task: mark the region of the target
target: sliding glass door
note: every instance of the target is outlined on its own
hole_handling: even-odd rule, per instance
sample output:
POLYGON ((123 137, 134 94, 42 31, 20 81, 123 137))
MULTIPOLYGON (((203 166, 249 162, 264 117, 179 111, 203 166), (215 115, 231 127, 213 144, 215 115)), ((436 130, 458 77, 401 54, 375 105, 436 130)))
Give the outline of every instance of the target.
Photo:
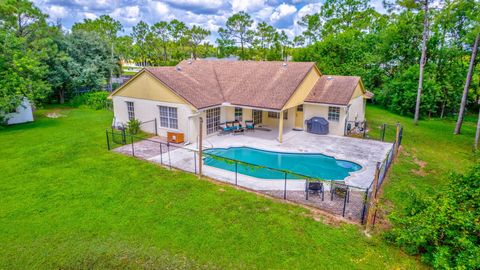
POLYGON ((255 125, 256 124, 261 124, 262 122, 262 112, 264 111, 258 110, 253 110, 252 113, 252 117, 255 125))
POLYGON ((216 107, 218 108, 214 108, 206 110, 206 131, 207 135, 210 134, 211 134, 217 131, 220 124, 220 108, 216 107))

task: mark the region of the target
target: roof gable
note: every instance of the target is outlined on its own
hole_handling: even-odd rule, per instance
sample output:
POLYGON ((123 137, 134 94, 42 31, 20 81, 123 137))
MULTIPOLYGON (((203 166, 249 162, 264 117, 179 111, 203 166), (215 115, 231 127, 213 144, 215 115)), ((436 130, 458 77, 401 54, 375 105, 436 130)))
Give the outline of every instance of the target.
POLYGON ((128 97, 151 100, 163 101, 175 103, 185 103, 189 104, 189 102, 180 96, 174 91, 172 90, 161 81, 147 71, 143 70, 138 73, 132 78, 112 93, 109 97, 116 95, 117 96, 121 96, 128 97))
POLYGON ((363 92, 364 90, 361 81, 360 77, 356 76, 343 76, 323 75, 317 82, 305 101, 313 103, 320 103, 338 105, 348 105, 359 83, 363 92))

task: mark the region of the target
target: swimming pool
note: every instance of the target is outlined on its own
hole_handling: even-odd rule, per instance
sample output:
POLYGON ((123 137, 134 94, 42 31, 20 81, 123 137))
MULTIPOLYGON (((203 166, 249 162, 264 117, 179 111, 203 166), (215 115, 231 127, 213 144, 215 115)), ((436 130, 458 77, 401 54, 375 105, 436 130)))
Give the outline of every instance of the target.
MULTIPOLYGON (((204 150, 205 156, 203 164, 231 171, 235 171, 235 163, 213 157, 216 156, 233 159, 252 164, 298 173, 309 177, 327 180, 342 180, 347 177, 351 173, 360 170, 362 167, 358 164, 353 162, 342 160, 338 160, 332 157, 321 154, 299 153, 289 153, 275 152, 246 147, 233 147, 229 148, 215 148, 204 150), (210 157, 208 154, 215 155, 210 157)), ((270 179, 284 179, 284 173, 264 168, 260 168, 237 163, 238 174, 239 173, 259 178, 270 179)), ((298 179, 303 178, 295 175, 287 174, 288 179, 298 179)))

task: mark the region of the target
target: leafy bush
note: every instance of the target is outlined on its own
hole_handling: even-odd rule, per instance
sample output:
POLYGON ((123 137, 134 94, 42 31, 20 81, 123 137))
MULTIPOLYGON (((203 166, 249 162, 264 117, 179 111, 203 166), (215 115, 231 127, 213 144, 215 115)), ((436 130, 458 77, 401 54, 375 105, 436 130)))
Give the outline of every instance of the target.
POLYGON ((136 119, 131 119, 127 124, 127 132, 134 135, 138 133, 139 132, 141 123, 140 120, 136 119))
POLYGON ((0 129, 1 129, 5 126, 7 125, 8 120, 6 116, 6 115, 1 112, 0 113, 0 129))
POLYGON ((413 195, 413 202, 404 214, 393 216, 392 220, 395 225, 393 229, 387 234, 387 238, 401 246, 408 252, 412 254, 420 254, 423 260, 436 268, 445 269, 449 268, 466 269, 480 269, 480 164, 478 164, 468 172, 463 175, 452 175, 449 186, 432 197, 413 195))
POLYGON ((83 106, 97 110, 102 109, 109 108, 110 106, 111 101, 106 98, 109 96, 109 93, 104 91, 99 91, 95 92, 92 92, 76 96, 71 100, 71 104, 75 106, 83 106))

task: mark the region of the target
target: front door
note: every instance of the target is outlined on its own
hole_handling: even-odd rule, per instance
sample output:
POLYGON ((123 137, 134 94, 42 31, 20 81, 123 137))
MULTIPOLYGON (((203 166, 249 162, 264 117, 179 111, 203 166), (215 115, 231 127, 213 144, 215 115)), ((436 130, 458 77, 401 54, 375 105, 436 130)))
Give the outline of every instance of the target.
POLYGON ((299 129, 303 129, 303 119, 304 115, 303 110, 303 105, 298 105, 296 109, 295 120, 295 128, 299 129))

